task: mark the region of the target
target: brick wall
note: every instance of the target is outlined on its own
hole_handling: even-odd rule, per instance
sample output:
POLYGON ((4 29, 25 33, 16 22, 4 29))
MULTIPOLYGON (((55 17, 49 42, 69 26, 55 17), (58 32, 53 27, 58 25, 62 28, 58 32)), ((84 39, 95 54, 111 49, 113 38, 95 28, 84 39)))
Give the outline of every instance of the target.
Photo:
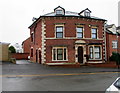
POLYGON ((24 41, 23 42, 22 46, 23 44, 23 52, 26 53, 30 53, 31 42, 31 38, 30 37, 24 41))
MULTIPOLYGON (((84 35, 85 39, 80 39, 83 40, 87 43, 101 43, 103 44, 103 27, 104 21, 100 21, 91 19, 80 18, 76 17, 45 17, 45 25, 46 25, 45 27, 46 31, 45 29, 46 35, 45 33, 46 39, 45 37, 46 43, 46 45, 45 46, 46 48, 45 53, 46 51, 45 56, 46 62, 53 62, 52 59, 52 47, 57 45, 64 45, 68 47, 68 59, 70 59, 66 62, 75 62, 75 41, 77 40, 81 40, 76 38, 76 24, 79 23, 84 25, 84 35), (57 39, 53 38, 55 37, 55 24, 58 23, 63 23, 64 25, 64 34, 66 35, 64 35, 66 39, 57 39), (98 38, 101 40, 95 40, 91 39, 91 26, 97 26, 98 30, 98 38), (51 38, 53 39, 50 39, 51 38)), ((34 42, 31 42, 31 48, 33 48, 33 57, 31 57, 31 61, 36 62, 36 50, 40 49, 41 51, 42 49, 42 36, 41 38, 42 32, 42 24, 41 26, 42 22, 41 23, 42 19, 42 18, 38 20, 38 22, 31 27, 30 28, 30 34, 33 33, 34 33, 35 37, 34 42)), ((103 59, 103 45, 100 46, 102 46, 102 61, 103 59)), ((86 52, 88 55, 88 47, 86 47, 86 52)))
MULTIPOLYGON (((33 62, 36 62, 38 60, 40 62, 41 59, 39 57, 39 53, 36 53, 36 49, 37 51, 41 51, 42 42, 41 38, 42 40, 42 34, 41 36, 42 32, 42 27, 41 23, 42 25, 41 20, 38 20, 40 21, 31 28, 30 29, 30 36, 33 32, 34 34, 34 40, 35 41, 31 42, 31 36, 30 38, 30 42, 31 44, 30 51, 32 47, 33 49, 33 57, 32 57, 29 59, 33 62), (38 57, 38 58, 37 60, 36 58, 36 54, 38 57)), ((31 56, 31 51, 30 54, 31 56)))
POLYGON ((16 58, 17 60, 26 59, 27 61, 29 54, 30 53, 12 53, 11 56, 11 58, 16 58))
POLYGON ((64 28, 65 32, 63 33, 65 33, 65 37, 76 37, 76 25, 75 24, 77 23, 84 24, 83 27, 84 25, 84 29, 85 33, 84 31, 85 38, 91 38, 91 27, 89 27, 89 25, 93 26, 91 25, 98 26, 98 31, 99 29, 98 33, 99 37, 98 35, 99 38, 103 38, 103 31, 102 33, 103 29, 102 30, 103 26, 103 21, 99 21, 88 19, 81 19, 83 18, 79 19, 76 17, 72 18, 74 17, 68 17, 70 18, 65 17, 61 18, 48 17, 48 19, 46 16, 45 20, 46 19, 45 21, 46 25, 46 31, 47 29, 46 33, 47 31, 46 36, 48 38, 55 37, 55 33, 54 35, 55 31, 55 23, 65 23, 64 26, 65 30, 64 28))
MULTIPOLYGON (((117 41, 117 36, 114 34, 106 33, 106 50, 107 56, 107 60, 109 60, 109 59, 112 54, 112 52, 117 52, 117 49, 112 48, 112 41, 117 41)), ((120 46, 120 45, 118 46, 119 48, 120 46)))

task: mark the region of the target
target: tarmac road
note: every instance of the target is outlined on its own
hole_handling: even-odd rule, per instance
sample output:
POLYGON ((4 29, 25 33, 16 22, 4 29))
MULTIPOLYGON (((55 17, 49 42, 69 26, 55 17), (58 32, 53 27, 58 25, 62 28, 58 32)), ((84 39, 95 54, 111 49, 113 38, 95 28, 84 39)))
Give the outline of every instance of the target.
POLYGON ((50 67, 39 64, 32 63, 28 61, 22 60, 23 64, 19 64, 20 61, 19 60, 18 64, 9 64, 9 62, 2 65, 2 76, 1 75, 0 77, 2 77, 2 89, 4 91, 105 91, 105 90, 118 76, 120 72, 118 72, 118 69, 112 68, 102 68, 88 67, 72 68, 54 67, 50 67), (24 63, 25 61, 25 65, 24 63))

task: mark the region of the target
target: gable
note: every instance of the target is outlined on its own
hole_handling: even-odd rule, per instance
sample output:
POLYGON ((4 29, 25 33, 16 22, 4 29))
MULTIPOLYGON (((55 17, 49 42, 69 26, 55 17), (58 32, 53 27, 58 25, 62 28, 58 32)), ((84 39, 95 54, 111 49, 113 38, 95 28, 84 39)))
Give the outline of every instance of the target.
POLYGON ((60 6, 56 7, 54 10, 55 14, 59 16, 59 15, 62 16, 60 15, 65 15, 65 9, 60 6))
POLYGON ((82 10, 79 14, 79 15, 87 17, 91 17, 90 16, 91 11, 87 8, 84 10, 82 10))

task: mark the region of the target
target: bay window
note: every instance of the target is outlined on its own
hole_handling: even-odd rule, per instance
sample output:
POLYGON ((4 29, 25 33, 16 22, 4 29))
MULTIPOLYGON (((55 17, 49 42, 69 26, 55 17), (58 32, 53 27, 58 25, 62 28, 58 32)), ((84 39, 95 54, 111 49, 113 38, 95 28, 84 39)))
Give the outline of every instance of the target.
POLYGON ((65 47, 54 47, 52 52, 53 60, 54 61, 66 61, 67 59, 67 48, 65 47))
POLYGON ((101 59, 101 47, 99 46, 90 46, 89 49, 90 59, 94 59, 93 60, 97 59, 101 59))

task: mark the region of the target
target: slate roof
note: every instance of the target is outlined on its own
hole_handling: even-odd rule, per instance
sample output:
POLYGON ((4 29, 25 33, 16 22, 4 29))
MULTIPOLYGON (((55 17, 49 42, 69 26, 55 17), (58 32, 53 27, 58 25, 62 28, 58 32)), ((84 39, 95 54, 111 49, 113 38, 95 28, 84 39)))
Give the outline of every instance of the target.
POLYGON ((120 30, 120 26, 119 27, 118 25, 117 30, 120 30))
POLYGON ((78 14, 80 14, 87 10, 91 13, 91 11, 87 8, 83 10, 78 14))
MULTIPOLYGON (((56 15, 56 13, 54 12, 49 13, 42 15, 37 19, 36 18, 36 22, 35 20, 32 25, 29 26, 29 28, 34 24, 42 17, 77 17, 82 18, 93 19, 98 20, 105 21, 107 20, 96 17, 92 16, 89 17, 83 16, 76 12, 67 11, 66 10, 64 15, 56 15)), ((62 8, 62 7, 58 6, 57 9, 58 7, 62 8)), ((87 7, 86 9, 88 9, 87 7)), ((83 11, 85 11, 84 9, 83 11)), ((55 9, 56 9, 56 8, 55 7, 55 9)), ((63 8, 63 9, 64 9, 65 8, 63 8)), ((81 12, 82 12, 82 11, 81 10, 81 12)), ((91 12, 91 11, 90 10, 90 12, 91 12)))
MULTIPOLYGON (((75 17, 88 18, 93 19, 102 20, 106 21, 107 20, 96 17, 93 16, 87 17, 80 15, 78 14, 80 13, 68 11, 65 11, 65 15, 61 15, 63 16, 67 17, 65 16, 69 17, 72 16, 70 17, 75 17)), ((50 12, 52 13, 48 13, 41 16, 42 17, 55 17, 56 16, 57 17, 56 13, 54 12, 50 12)), ((57 16, 59 17, 61 16, 57 16)))
POLYGON ((1 46, 2 44, 5 45, 9 45, 11 43, 1 42, 0 43, 1 46))

